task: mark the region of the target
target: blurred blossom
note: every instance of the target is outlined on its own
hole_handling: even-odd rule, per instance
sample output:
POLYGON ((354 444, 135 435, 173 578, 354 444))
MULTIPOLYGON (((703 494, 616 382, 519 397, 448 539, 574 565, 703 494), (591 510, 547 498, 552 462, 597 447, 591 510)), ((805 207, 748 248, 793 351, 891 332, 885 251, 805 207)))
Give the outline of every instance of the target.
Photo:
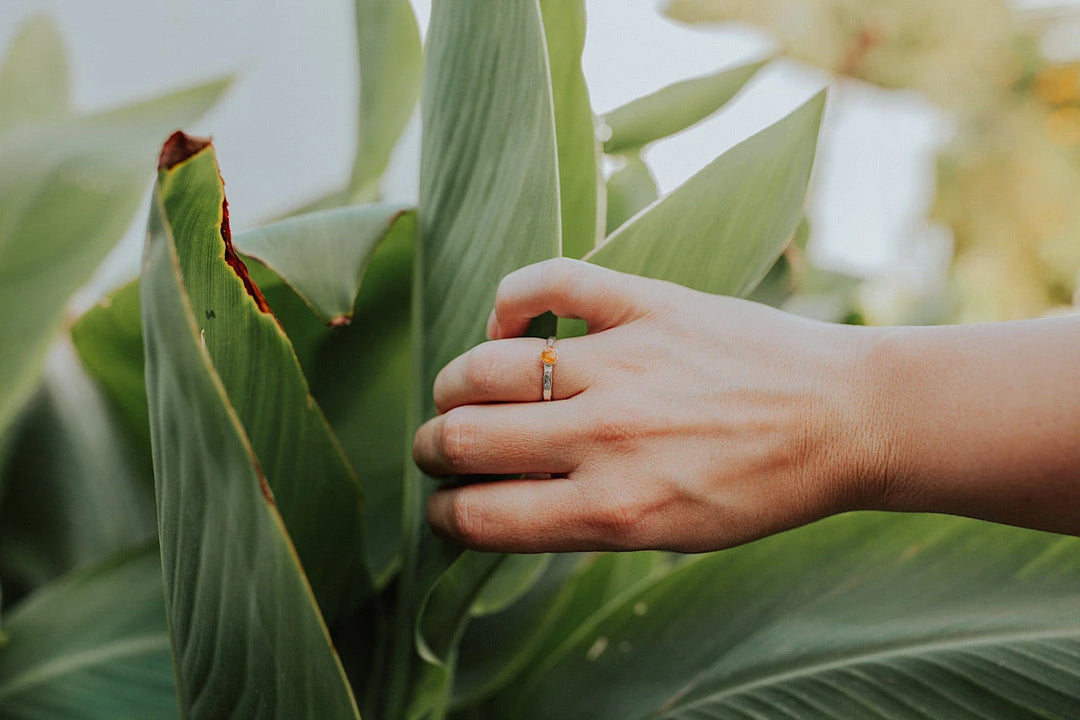
MULTIPOLYGON (((999 0, 671 0, 665 11, 674 18, 693 23, 744 22, 769 31, 791 57, 843 76, 886 88, 916 90, 952 115, 957 132, 942 149, 937 162, 936 195, 928 216, 949 230, 955 251, 950 276, 957 299, 950 317, 964 322, 1038 316, 1070 305, 1076 295, 1080 266, 1080 46, 1079 39, 1061 28, 1078 28, 1080 3, 1030 10, 999 0)), ((863 295, 865 315, 872 320, 893 320, 919 316, 919 298, 927 294, 927 285, 911 282, 910 269, 899 268, 890 280, 875 282, 863 295)), ((917 248, 917 226, 910 243, 914 256, 917 248)))

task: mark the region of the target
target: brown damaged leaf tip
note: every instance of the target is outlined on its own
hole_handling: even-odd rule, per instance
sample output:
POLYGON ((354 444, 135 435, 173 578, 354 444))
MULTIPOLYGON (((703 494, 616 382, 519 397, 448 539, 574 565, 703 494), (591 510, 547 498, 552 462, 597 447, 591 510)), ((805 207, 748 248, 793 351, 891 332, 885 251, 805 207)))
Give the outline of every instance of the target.
POLYGON ((225 259, 243 283, 248 293, 254 300, 260 311, 267 314, 273 314, 265 298, 258 287, 250 276, 245 264, 236 252, 232 242, 227 199, 223 198, 222 207, 222 219, 220 231, 225 244, 225 259))
MULTIPOLYGON (((236 252, 232 241, 227 200, 223 196, 222 207, 222 218, 220 230, 225 246, 224 258, 243 283, 248 294, 252 297, 260 311, 267 314, 273 314, 265 298, 250 276, 246 266, 236 252)), ((211 139, 187 135, 181 131, 176 131, 166 140, 159 157, 159 171, 172 169, 212 145, 211 139)))
POLYGON ((211 145, 211 139, 187 135, 181 131, 176 131, 168 139, 163 146, 159 156, 158 171, 170 170, 211 145))

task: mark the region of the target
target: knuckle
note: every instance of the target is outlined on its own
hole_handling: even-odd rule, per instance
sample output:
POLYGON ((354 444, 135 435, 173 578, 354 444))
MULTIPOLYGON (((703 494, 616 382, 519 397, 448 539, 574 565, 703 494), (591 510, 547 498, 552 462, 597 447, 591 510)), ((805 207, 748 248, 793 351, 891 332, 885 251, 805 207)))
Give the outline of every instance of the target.
POLYGON ((495 359, 489 345, 483 344, 472 349, 465 358, 463 371, 465 384, 475 394, 484 398, 495 395, 498 389, 498 376, 495 359))
POLYGON ((576 267, 569 263, 549 261, 544 267, 542 276, 543 286, 548 288, 552 296, 560 301, 565 303, 576 296, 580 287, 581 281, 580 273, 576 267))
POLYGON ((635 548, 640 545, 639 538, 643 536, 644 529, 650 515, 648 505, 631 495, 610 498, 599 505, 592 518, 593 530, 600 537, 604 538, 604 543, 612 549, 619 550, 635 548))
POLYGON ((446 518, 447 525, 446 529, 453 538, 465 545, 476 545, 481 543, 483 539, 483 519, 479 507, 475 502, 470 493, 465 488, 454 493, 448 502, 446 518))
POLYGON ((637 445, 649 433, 648 424, 645 419, 633 411, 627 412, 611 412, 598 414, 590 424, 592 439, 597 445, 624 452, 637 445))
POLYGON ((444 415, 438 434, 438 446, 448 468, 453 471, 459 471, 467 467, 474 454, 475 440, 475 434, 472 425, 465 416, 461 409, 454 409, 444 415))

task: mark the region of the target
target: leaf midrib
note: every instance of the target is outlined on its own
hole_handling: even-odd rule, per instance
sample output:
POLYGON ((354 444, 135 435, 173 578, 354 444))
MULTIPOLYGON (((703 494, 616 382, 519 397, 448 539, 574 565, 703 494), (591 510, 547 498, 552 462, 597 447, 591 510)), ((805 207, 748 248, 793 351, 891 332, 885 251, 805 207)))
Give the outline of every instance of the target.
POLYGON ((159 633, 141 635, 95 647, 47 661, 11 678, 8 682, 0 686, 0 699, 4 699, 36 685, 97 665, 128 656, 136 656, 162 650, 170 650, 170 644, 167 634, 159 633))
POLYGON ((640 720, 656 720, 676 710, 681 712, 765 687, 780 684, 790 680, 812 676, 847 667, 854 667, 888 659, 930 655, 985 646, 1080 638, 1080 627, 1069 630, 1049 630, 1034 632, 997 633, 936 642, 917 642, 879 651, 850 655, 840 659, 816 663, 785 671, 769 673, 708 694, 692 702, 682 705, 678 704, 678 698, 689 694, 695 688, 684 686, 658 708, 647 715, 641 716, 640 720))

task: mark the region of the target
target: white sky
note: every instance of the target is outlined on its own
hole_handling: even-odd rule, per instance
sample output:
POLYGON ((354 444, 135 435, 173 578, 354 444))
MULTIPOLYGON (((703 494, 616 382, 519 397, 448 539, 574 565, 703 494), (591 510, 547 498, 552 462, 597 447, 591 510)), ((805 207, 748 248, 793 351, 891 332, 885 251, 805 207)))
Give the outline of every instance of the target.
MULTIPOLYGON (((222 103, 190 131, 213 135, 228 186, 231 216, 238 231, 341 184, 347 178, 354 146, 353 127, 357 92, 351 0, 322 0, 316 3, 285 0, 0 0, 0 54, 21 22, 32 13, 45 11, 57 19, 71 52, 76 103, 84 109, 97 109, 227 73, 237 73, 237 82, 222 103)), ((831 94, 809 209, 817 255, 828 263, 867 273, 879 271, 906 253, 902 240, 921 233, 923 210, 931 197, 934 148, 948 136, 948 119, 916 95, 881 91, 851 82, 831 94)), ((626 0, 587 0, 590 27, 583 64, 598 113, 671 82, 743 61, 768 50, 768 40, 747 31, 704 31, 673 24, 657 14, 655 3, 626 0)), ((727 110, 681 135, 658 144, 646 154, 663 192, 672 189, 726 148, 791 111, 825 84, 821 75, 781 62, 762 72, 727 110)), ((400 146, 384 189, 393 199, 415 198, 418 133, 415 125, 400 146)), ((106 284, 135 273, 144 221, 140 216, 103 277, 106 284)), ((422 23, 426 22, 431 0, 413 0, 422 23)))

